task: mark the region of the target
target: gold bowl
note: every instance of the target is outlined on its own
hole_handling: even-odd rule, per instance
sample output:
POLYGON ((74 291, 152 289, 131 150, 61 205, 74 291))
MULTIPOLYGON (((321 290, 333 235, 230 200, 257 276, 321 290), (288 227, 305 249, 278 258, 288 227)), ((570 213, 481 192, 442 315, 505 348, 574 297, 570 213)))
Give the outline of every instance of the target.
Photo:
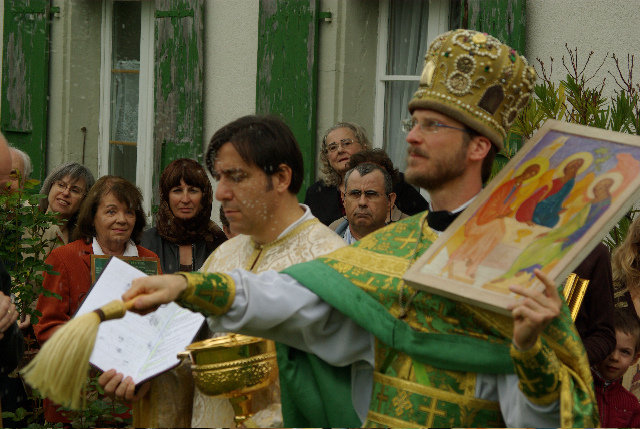
POLYGON ((187 347, 192 363, 192 372, 196 385, 201 392, 210 396, 224 395, 231 398, 246 395, 266 387, 275 381, 278 375, 275 345, 272 341, 259 338, 236 334, 195 342, 187 347))

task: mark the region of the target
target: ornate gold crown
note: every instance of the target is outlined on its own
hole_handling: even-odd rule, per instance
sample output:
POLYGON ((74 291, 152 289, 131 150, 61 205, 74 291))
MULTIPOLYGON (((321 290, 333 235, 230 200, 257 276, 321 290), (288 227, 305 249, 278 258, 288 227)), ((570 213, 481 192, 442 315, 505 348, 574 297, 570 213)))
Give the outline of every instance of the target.
POLYGON ((408 106, 410 113, 417 109, 431 109, 447 115, 459 121, 488 138, 501 150, 509 129, 522 109, 530 102, 536 78, 535 70, 529 65, 524 57, 492 36, 470 30, 454 30, 438 36, 430 46, 425 57, 425 65, 421 76, 419 89, 414 95, 408 106))

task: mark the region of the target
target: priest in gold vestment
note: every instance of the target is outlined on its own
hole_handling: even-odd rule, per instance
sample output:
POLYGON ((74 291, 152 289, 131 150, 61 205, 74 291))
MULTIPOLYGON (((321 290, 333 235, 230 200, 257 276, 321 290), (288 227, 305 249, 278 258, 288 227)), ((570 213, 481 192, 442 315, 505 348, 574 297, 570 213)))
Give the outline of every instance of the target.
MULTIPOLYGON (((199 272, 229 271, 239 268, 255 273, 271 270, 280 271, 292 265, 320 257, 346 245, 342 239, 313 216, 306 205, 299 204, 296 195, 300 188, 304 173, 301 153, 295 138, 284 123, 274 118, 247 116, 224 126, 212 137, 207 156, 209 170, 218 183, 216 194, 233 231, 241 234, 224 243, 204 263, 199 272), (273 165, 280 168, 268 168, 273 165)), ((231 427, 235 425, 233 409, 227 398, 206 396, 194 387, 189 362, 183 362, 179 367, 152 380, 149 392, 134 404, 134 427, 231 427)), ((253 395, 254 422, 261 427, 282 427, 279 384, 275 384, 253 395)), ((109 389, 122 378, 103 379, 104 388, 109 389)), ((119 389, 124 390, 127 386, 123 384, 119 389)))
POLYGON ((414 289, 404 283, 402 275, 479 192, 489 176, 496 151, 500 150, 513 122, 532 96, 536 74, 523 57, 490 35, 469 30, 456 30, 437 37, 427 52, 419 88, 408 106, 412 118, 405 123, 409 147, 406 180, 429 191, 431 211, 402 220, 321 258, 287 268, 281 274, 270 271, 256 274, 241 270, 213 273, 192 273, 136 279, 124 299, 136 298, 135 307, 141 314, 171 300, 206 315, 211 330, 227 330, 274 339, 301 353, 278 353, 285 426, 353 427, 342 416, 354 409, 366 427, 594 427, 600 424, 586 352, 556 287, 542 272, 535 272, 547 289, 539 293, 514 285, 509 289, 525 298, 511 305, 512 319, 469 305, 414 289))
MULTIPOLYGON (((226 242, 212 254, 202 267, 201 272, 211 272, 230 271, 236 268, 241 268, 254 273, 270 270, 280 271, 294 264, 311 260, 329 253, 345 245, 344 241, 312 215, 308 207, 300 204, 305 214, 288 227, 272 242, 262 245, 258 244, 250 235, 240 235, 226 242)), ((206 396, 196 389, 194 393, 192 416, 192 427, 230 427, 234 425, 234 414, 227 398, 206 396)), ((283 423, 279 409, 280 393, 276 385, 259 394, 253 394, 253 410, 258 412, 253 419, 259 427, 281 427, 283 423)), ((237 228, 232 222, 232 228, 237 228)))

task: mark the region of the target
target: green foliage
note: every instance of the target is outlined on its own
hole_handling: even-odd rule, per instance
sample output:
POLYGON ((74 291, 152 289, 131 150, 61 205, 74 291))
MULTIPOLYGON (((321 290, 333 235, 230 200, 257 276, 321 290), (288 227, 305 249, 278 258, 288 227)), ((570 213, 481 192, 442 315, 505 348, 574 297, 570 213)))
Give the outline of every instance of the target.
POLYGON ((31 318, 31 324, 36 324, 41 313, 29 307, 42 292, 46 296, 59 296, 44 289, 42 285, 44 279, 43 273, 55 273, 50 266, 43 263, 56 240, 44 240, 43 236, 46 230, 60 222, 55 218, 55 213, 42 213, 38 208, 39 199, 47 196, 29 193, 40 183, 36 180, 25 180, 22 187, 12 192, 6 190, 0 193, 0 251, 0 257, 12 278, 12 292, 15 297, 15 305, 20 314, 31 318))
POLYGON ((132 418, 123 419, 117 415, 129 412, 129 408, 104 396, 104 391, 100 386, 98 382, 99 375, 87 379, 85 408, 81 411, 74 411, 61 407, 58 410, 63 412, 66 418, 70 420, 73 428, 83 428, 106 427, 114 428, 119 427, 130 427, 132 424, 132 418))
POLYGON ((2 419, 9 418, 17 422, 27 422, 27 428, 36 428, 36 429, 48 427, 63 427, 63 423, 50 424, 46 426, 43 425, 44 421, 44 416, 43 399, 39 392, 34 389, 28 398, 35 406, 33 407, 33 411, 28 411, 22 407, 17 409, 15 412, 2 412, 2 419))
POLYGON ((607 245, 611 249, 613 249, 620 245, 628 233, 629 227, 636 215, 640 210, 631 209, 610 232, 608 236, 603 239, 603 243, 607 245))
MULTIPOLYGON (((72 411, 63 407, 58 408, 71 423, 71 426, 75 428, 115 427, 131 427, 132 423, 132 418, 123 419, 116 415, 125 413, 130 409, 119 403, 112 401, 108 398, 101 397, 104 393, 98 382, 98 375, 87 379, 87 390, 86 406, 83 411, 72 411)), ((26 421, 29 428, 63 427, 63 423, 50 424, 44 427, 44 410, 42 406, 42 395, 35 389, 29 399, 39 405, 35 407, 33 412, 28 411, 23 408, 19 408, 15 413, 11 412, 2 412, 2 418, 10 418, 15 421, 26 421)))

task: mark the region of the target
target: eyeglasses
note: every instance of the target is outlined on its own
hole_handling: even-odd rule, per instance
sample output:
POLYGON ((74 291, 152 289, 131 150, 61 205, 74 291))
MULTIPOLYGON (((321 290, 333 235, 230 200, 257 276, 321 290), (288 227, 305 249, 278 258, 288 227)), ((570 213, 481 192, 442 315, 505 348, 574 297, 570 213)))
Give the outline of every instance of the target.
POLYGON ((445 128, 454 129, 470 133, 471 131, 467 129, 442 124, 434 120, 427 120, 423 122, 419 122, 418 120, 411 118, 402 121, 402 128, 405 133, 409 133, 419 123, 420 130, 425 133, 437 133, 438 128, 445 128))
POLYGON ((84 191, 81 187, 67 184, 63 181, 57 181, 53 183, 56 188, 57 188, 59 192, 63 192, 67 189, 69 189, 70 193, 73 197, 81 197, 85 195, 84 191))
POLYGON ((341 145, 344 150, 348 149, 351 145, 358 142, 348 138, 347 139, 343 139, 338 142, 331 143, 327 145, 326 146, 326 150, 328 153, 332 153, 337 151, 341 145))
POLYGON ((379 201, 382 197, 386 197, 388 195, 381 193, 377 192, 373 190, 362 191, 360 190, 354 189, 344 193, 346 199, 352 201, 359 201, 363 194, 366 200, 373 202, 379 201))

